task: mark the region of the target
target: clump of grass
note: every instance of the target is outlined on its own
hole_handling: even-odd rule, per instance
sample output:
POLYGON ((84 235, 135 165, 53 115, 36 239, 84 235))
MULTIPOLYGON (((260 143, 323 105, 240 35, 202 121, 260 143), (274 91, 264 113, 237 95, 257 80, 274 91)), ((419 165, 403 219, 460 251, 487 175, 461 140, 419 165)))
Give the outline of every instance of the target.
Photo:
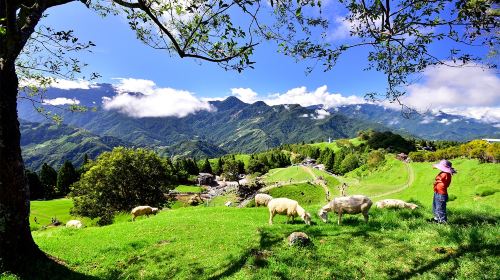
POLYGON ((489 196, 495 194, 498 190, 486 187, 481 187, 477 189, 476 190, 475 194, 481 197, 484 197, 489 196))

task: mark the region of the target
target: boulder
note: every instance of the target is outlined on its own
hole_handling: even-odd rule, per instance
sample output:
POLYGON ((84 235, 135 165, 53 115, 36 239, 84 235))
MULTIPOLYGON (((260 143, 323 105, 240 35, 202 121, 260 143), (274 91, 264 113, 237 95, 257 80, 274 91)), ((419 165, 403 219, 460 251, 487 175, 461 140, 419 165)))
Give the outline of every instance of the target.
POLYGON ((287 239, 290 246, 306 246, 311 244, 311 241, 307 234, 303 232, 293 232, 293 233, 289 235, 287 239))

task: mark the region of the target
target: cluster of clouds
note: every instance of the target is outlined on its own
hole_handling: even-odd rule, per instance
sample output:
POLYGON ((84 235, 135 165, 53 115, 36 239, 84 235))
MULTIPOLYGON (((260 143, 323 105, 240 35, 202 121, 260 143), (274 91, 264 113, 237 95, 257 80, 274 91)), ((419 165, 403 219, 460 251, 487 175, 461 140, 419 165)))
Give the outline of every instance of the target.
POLYGON ((423 82, 408 86, 407 90, 407 94, 402 100, 403 103, 413 107, 421 111, 431 111, 464 116, 492 123, 500 122, 500 79, 497 75, 494 70, 481 68, 479 65, 470 65, 470 67, 459 68, 444 66, 440 66, 430 67, 423 72, 423 82))
MULTIPOLYGON (((117 95, 103 99, 103 107, 108 110, 117 110, 133 117, 164 117, 168 116, 183 117, 201 111, 212 111, 216 109, 208 102, 214 100, 222 100, 232 95, 247 103, 262 101, 269 105, 275 105, 298 104, 305 107, 315 105, 322 105, 323 110, 318 110, 310 117, 320 119, 325 118, 330 114, 326 110, 344 105, 368 103, 364 98, 354 95, 349 96, 330 92, 326 85, 310 90, 304 86, 294 88, 282 93, 275 93, 261 94, 250 88, 231 88, 228 96, 203 98, 190 91, 158 86, 151 80, 127 78, 118 78, 114 85, 117 95)), ((407 93, 401 101, 406 105, 413 107, 420 111, 444 112, 450 114, 468 117, 491 123, 500 123, 500 78, 493 70, 480 68, 477 64, 472 67, 458 68, 443 66, 430 67, 423 72, 423 77, 420 82, 407 87, 407 93)), ((97 86, 87 82, 58 80, 51 86, 63 89, 87 89, 97 86)), ((46 104, 56 105, 73 104, 79 104, 78 100, 60 97, 53 99, 45 100, 46 104)), ((423 123, 433 121, 425 118, 423 123)))
POLYGON ((180 117, 184 117, 190 114, 200 111, 211 111, 214 109, 209 103, 198 98, 192 92, 170 88, 158 87, 153 81, 140 79, 124 78, 119 78, 115 87, 119 94, 112 97, 107 97, 103 99, 103 108, 109 110, 115 110, 133 117, 141 118, 146 117, 165 117, 169 116, 180 117))

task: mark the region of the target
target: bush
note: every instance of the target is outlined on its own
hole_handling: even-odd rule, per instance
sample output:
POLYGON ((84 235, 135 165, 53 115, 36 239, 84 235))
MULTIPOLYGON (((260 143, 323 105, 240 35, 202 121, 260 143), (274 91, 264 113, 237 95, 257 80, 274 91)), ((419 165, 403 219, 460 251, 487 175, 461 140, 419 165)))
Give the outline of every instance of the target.
POLYGON ((384 150, 374 150, 368 154, 367 160, 367 164, 370 169, 373 169, 377 167, 385 162, 385 154, 384 150))
POLYGON ((111 223, 113 214, 123 211, 128 212, 134 207, 140 205, 148 205, 154 207, 160 207, 165 201, 162 190, 171 189, 172 181, 172 170, 168 168, 166 162, 158 157, 154 152, 143 149, 129 149, 121 147, 100 155, 97 160, 91 163, 88 169, 82 176, 81 180, 73 185, 71 194, 74 198, 74 206, 72 214, 94 218, 100 218, 100 224, 111 223))

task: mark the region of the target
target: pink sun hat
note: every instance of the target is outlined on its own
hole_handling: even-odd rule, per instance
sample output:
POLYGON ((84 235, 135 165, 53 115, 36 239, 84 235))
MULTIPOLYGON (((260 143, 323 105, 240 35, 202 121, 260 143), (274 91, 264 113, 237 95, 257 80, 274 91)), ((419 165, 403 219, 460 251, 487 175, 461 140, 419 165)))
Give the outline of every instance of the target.
POLYGON ((442 159, 438 164, 434 164, 433 167, 438 169, 444 172, 452 174, 456 173, 456 171, 453 167, 452 169, 452 164, 450 161, 442 159))

